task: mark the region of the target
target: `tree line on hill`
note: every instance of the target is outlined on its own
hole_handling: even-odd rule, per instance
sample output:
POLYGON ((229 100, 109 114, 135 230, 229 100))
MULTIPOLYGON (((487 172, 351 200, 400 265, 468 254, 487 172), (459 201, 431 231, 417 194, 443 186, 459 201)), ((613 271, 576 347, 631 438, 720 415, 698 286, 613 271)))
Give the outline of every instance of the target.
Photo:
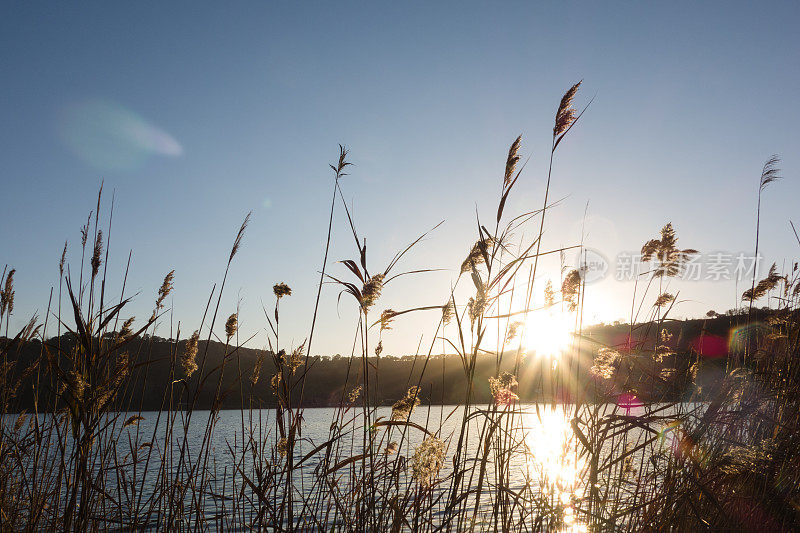
MULTIPOLYGON (((619 394, 634 392, 643 401, 677 401, 710 396, 732 354, 761 333, 759 321, 766 318, 767 311, 756 310, 751 327, 742 327, 748 318, 740 314, 712 315, 703 319, 667 320, 657 323, 600 325, 588 327, 573 338, 573 347, 564 355, 552 358, 522 355, 517 369, 517 351, 506 351, 499 364, 496 354, 481 354, 476 357, 473 392, 476 403, 492 402, 489 378, 508 371, 517 377, 519 401, 576 401, 578 391, 586 401, 602 401, 619 394), (604 351, 613 353, 611 371, 607 376, 598 374, 596 358, 604 351)), ((115 400, 121 410, 153 410, 184 405, 196 394, 195 409, 210 409, 218 385, 223 393, 220 408, 273 408, 277 399, 271 382, 276 370, 272 355, 259 349, 227 346, 219 342, 198 342, 198 360, 205 357, 204 372, 186 378, 178 361, 188 342, 149 336, 132 340, 126 348, 132 377, 124 395, 115 400)), ((420 398, 427 404, 463 404, 467 386, 465 363, 458 355, 369 356, 370 380, 377 380, 375 404, 389 405, 404 397, 410 386, 420 386, 420 398)), ((57 355, 75 349, 75 337, 67 334, 44 341, 30 340, 8 353, 6 383, 14 383, 13 391, 22 406, 30 411, 49 409, 58 393, 48 370, 48 364, 65 364, 68 359, 57 355)), ((305 407, 335 406, 347 401, 361 382, 361 357, 313 356, 297 371, 295 379, 305 378, 301 401, 305 407)), ((292 394, 297 401, 301 394, 299 384, 292 394)))

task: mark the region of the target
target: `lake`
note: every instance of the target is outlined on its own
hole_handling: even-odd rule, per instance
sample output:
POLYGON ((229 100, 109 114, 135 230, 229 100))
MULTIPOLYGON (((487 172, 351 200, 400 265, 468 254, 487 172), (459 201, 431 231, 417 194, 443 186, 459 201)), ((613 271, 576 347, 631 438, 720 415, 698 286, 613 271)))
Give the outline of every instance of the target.
MULTIPOLYGON (((173 432, 168 431, 165 413, 143 412, 137 424, 120 428, 131 413, 120 414, 113 432, 118 434, 112 454, 123 475, 110 475, 106 465, 102 480, 103 490, 121 503, 121 507, 140 513, 146 508, 151 512, 151 521, 164 522, 161 513, 176 513, 174 519, 191 528, 202 522, 207 529, 250 530, 257 524, 260 506, 255 490, 244 478, 255 480, 258 461, 270 456, 278 444, 274 409, 219 411, 208 449, 200 449, 208 423, 209 411, 194 411, 187 427, 178 412, 173 432), (180 469, 195 468, 205 452, 208 457, 203 497, 198 498, 195 490, 188 490, 182 504, 187 508, 202 509, 201 513, 182 515, 154 496, 164 492, 165 480, 172 480, 180 469), (247 453, 243 453, 243 434, 254 433, 247 453), (257 459, 254 449, 263 454, 257 459)), ((525 488, 545 498, 548 505, 559 510, 563 519, 554 530, 575 532, 586 531, 575 504, 585 498, 587 458, 573 433, 574 406, 569 404, 525 404, 514 413, 514 429, 507 437, 514 452, 502 474, 509 489, 519 491, 525 488)), ((330 438, 332 425, 336 425, 341 436, 336 443, 335 453, 338 461, 361 454, 364 435, 360 406, 341 411, 336 408, 308 408, 303 411, 302 434, 298 436, 293 456, 295 463, 305 460, 295 480, 295 506, 319 489, 319 466, 323 463, 324 452, 305 456, 330 438)), ((390 456, 406 462, 424 440, 426 429, 445 443, 445 456, 438 478, 447 480, 452 473, 464 411, 462 406, 419 406, 412 413, 408 420, 419 427, 374 427, 376 448, 385 451, 390 441, 402 443, 390 456)), ((480 456, 484 440, 480 436, 487 427, 479 405, 470 411, 479 415, 471 417, 461 453, 471 458, 480 456)), ((492 499, 485 496, 479 501, 470 496, 463 506, 473 512, 477 529, 491 516, 492 499)), ((435 497, 444 495, 449 485, 444 483, 431 490, 432 511, 435 521, 444 517, 444 499, 438 502, 435 497)), ((604 411, 635 417, 641 406, 606 405, 604 411)), ((398 492, 410 491, 415 485, 409 474, 396 479, 398 492)), ((496 475, 494 457, 490 455, 485 476, 487 488, 496 475)), ((391 407, 378 407, 373 420, 384 421, 391 419, 391 407)), ((316 503, 316 512, 327 509, 331 502, 321 497, 316 503)), ((300 528, 311 527, 302 513, 295 517, 300 528)), ((345 490, 350 482, 343 474, 339 490, 345 490)), ((681 407, 667 407, 665 415, 676 413, 681 407)), ((635 431, 630 434, 631 443, 642 436, 635 431)), ((284 491, 279 490, 271 494, 279 499, 284 491)))

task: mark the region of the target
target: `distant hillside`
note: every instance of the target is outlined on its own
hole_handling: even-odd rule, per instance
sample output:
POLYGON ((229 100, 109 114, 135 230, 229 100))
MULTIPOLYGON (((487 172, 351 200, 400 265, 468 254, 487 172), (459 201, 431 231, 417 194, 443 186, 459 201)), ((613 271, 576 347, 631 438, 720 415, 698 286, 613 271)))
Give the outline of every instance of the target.
MULTIPOLYGON (((694 362, 699 362, 696 382, 707 392, 716 383, 724 368, 731 350, 743 347, 743 342, 761 330, 758 321, 764 318, 764 311, 754 311, 755 327, 743 328, 746 316, 730 315, 699 319, 640 324, 633 327, 625 324, 591 326, 584 329, 576 342, 576 359, 562 358, 553 371, 548 363, 533 359, 524 361, 519 374, 519 394, 523 402, 544 399, 571 400, 576 383, 591 395, 632 388, 645 400, 680 399, 690 392, 683 380, 666 383, 656 377, 664 367, 686 373, 694 362), (607 347, 629 356, 625 368, 620 370, 610 384, 598 385, 590 370, 598 349, 607 347), (655 346, 668 346, 670 353, 660 363, 653 360, 652 353, 655 346)), ((168 389, 171 381, 174 404, 185 402, 199 386, 199 371, 185 381, 178 364, 173 365, 174 358, 184 352, 186 340, 176 342, 156 337, 132 340, 127 350, 134 367, 131 382, 118 408, 154 410, 169 402, 168 389)), ((463 403, 466 381, 461 360, 457 355, 436 355, 426 362, 425 357, 383 355, 369 358, 371 367, 377 370, 379 402, 389 404, 404 396, 409 386, 420 383, 425 403, 463 403), (424 379, 419 379, 424 367, 424 379)), ((222 408, 257 407, 271 407, 276 402, 270 384, 275 368, 269 355, 257 349, 228 347, 229 355, 222 378, 222 391, 229 391, 222 401, 222 408), (258 383, 252 385, 251 377, 260 353, 264 360, 258 383)), ((304 394, 304 406, 336 406, 342 397, 359 383, 361 362, 337 355, 333 357, 310 357, 304 394)), ((49 372, 36 371, 18 386, 16 393, 29 410, 34 406, 34 390, 38 391, 40 407, 50 405, 55 386, 49 372)), ((208 409, 216 387, 225 347, 221 342, 208 343, 205 373, 213 372, 200 386, 197 408, 208 409)), ((41 369, 46 370, 45 346, 35 339, 12 351, 8 358, 14 363, 12 373, 19 378, 37 359, 43 362, 41 369)), ((490 402, 488 378, 495 375, 497 368, 495 355, 480 355, 476 366, 475 395, 478 402, 490 402)), ((70 334, 45 341, 51 352, 57 354, 56 346, 67 352, 75 345, 70 334)), ((516 353, 507 353, 499 371, 512 371, 516 353)), ((206 352, 206 342, 200 342, 198 364, 206 352)), ((68 371, 66 359, 62 357, 59 363, 68 371)))

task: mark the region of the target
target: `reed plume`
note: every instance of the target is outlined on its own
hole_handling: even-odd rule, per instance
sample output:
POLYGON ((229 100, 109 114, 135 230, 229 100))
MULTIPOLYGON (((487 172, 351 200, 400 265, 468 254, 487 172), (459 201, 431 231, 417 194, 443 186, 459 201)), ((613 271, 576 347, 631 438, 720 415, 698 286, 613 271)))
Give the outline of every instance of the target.
POLYGON ((98 230, 97 232, 93 250, 93 253, 90 261, 92 278, 96 277, 99 271, 101 264, 101 259, 103 248, 102 234, 102 230, 98 230))
POLYGON ((443 442, 434 436, 429 436, 416 448, 411 460, 412 478, 422 485, 427 487, 435 479, 444 463, 445 451, 445 446, 443 442))
POLYGON ((498 377, 489 377, 489 384, 492 396, 496 405, 501 406, 508 406, 520 399, 515 391, 518 386, 518 382, 514 374, 508 372, 504 372, 498 377))
POLYGON ((380 318, 380 327, 381 331, 388 330, 392 329, 391 325, 392 321, 397 315, 398 313, 391 309, 387 309, 382 312, 380 318))
POLYGON ((381 294, 385 278, 384 274, 375 274, 366 282, 365 282, 361 291, 361 306, 366 311, 376 303, 381 294))
POLYGON ((64 267, 66 259, 67 249, 68 243, 69 242, 65 241, 64 246, 58 266, 59 274, 59 278, 63 277, 64 271, 64 267))
POLYGON ((14 290, 14 277, 16 270, 12 268, 6 275, 4 286, 0 294, 0 317, 1 317, 7 314, 9 315, 13 313, 15 291, 14 290))
POLYGON ((675 300, 675 296, 669 293, 663 293, 658 296, 654 304, 654 307, 659 308, 663 307, 675 300))
POLYGON ((287 366, 289 370, 292 374, 296 372, 296 370, 304 364, 305 346, 305 341, 301 345, 296 348, 288 355, 287 366))
POLYGON ((494 245, 494 240, 490 236, 479 240, 473 245, 466 259, 462 262, 460 272, 463 273, 470 272, 475 267, 485 262, 489 255, 490 248, 494 245))
POLYGON ((544 290, 544 307, 552 307, 555 303, 555 293, 553 288, 552 281, 548 279, 547 283, 544 290))
POLYGON ((683 267, 690 257, 700 252, 694 249, 681 249, 677 248, 677 236, 671 222, 665 225, 661 230, 659 239, 652 239, 648 241, 641 248, 642 262, 653 260, 657 260, 657 265, 653 273, 654 276, 659 277, 665 276, 672 277, 676 276, 681 272, 683 267))
POLYGON ((273 291, 275 296, 279 299, 285 296, 290 296, 292 293, 291 287, 282 282, 273 286, 273 291))
POLYGON ((580 291, 582 280, 580 273, 576 268, 568 272, 563 281, 561 290, 562 298, 568 305, 570 311, 576 311, 578 304, 580 291))
POLYGON ((454 315, 454 305, 451 299, 442 308, 442 323, 445 325, 449 324, 452 319, 454 315))
POLYGON ((250 222, 251 218, 252 212, 249 212, 246 216, 236 236, 229 256, 228 263, 232 261, 239 249, 246 229, 250 222))
POLYGON ((414 408, 420 405, 421 401, 419 397, 420 392, 420 388, 416 386, 412 386, 408 390, 405 396, 393 404, 392 408, 391 419, 400 421, 408 419, 414 408))
POLYGON ((355 403, 359 398, 361 394, 362 390, 362 386, 360 385, 359 385, 350 390, 350 391, 347 396, 348 401, 351 403, 355 403))
POLYGON ((251 381, 252 385, 256 385, 259 380, 261 370, 264 362, 265 357, 265 353, 262 349, 257 353, 257 357, 251 376, 251 381))
POLYGON ((742 301, 752 301, 760 299, 773 289, 782 281, 786 280, 785 277, 777 273, 777 267, 776 263, 773 263, 766 277, 761 280, 755 285, 742 294, 742 301))
POLYGON ((556 114, 555 123, 553 130, 553 137, 555 138, 565 133, 569 127, 573 124, 576 119, 576 114, 573 105, 574 98, 583 80, 581 80, 569 89, 562 98, 556 114))
POLYGON ((521 158, 518 153, 521 143, 521 135, 518 136, 509 149, 505 170, 503 183, 505 188, 507 188, 511 185, 517 164, 521 158))
POLYGON ((780 175, 780 169, 776 167, 780 163, 780 159, 778 155, 772 155, 766 162, 763 167, 759 183, 759 192, 763 191, 768 185, 782 178, 780 175))
POLYGON ((130 338, 133 332, 132 327, 135 317, 130 317, 124 321, 118 335, 119 340, 122 341, 126 340, 130 338))
MULTIPOLYGON (((757 262, 758 260, 760 229, 760 215, 762 194, 768 185, 780 179, 780 171, 777 167, 781 159, 776 155, 772 155, 766 162, 763 167, 759 182, 759 186, 757 198, 757 214, 755 244, 754 258, 757 262)), ((757 275, 756 268, 754 268, 752 283, 749 296, 748 324, 751 318, 753 303, 757 293, 756 280, 757 275)))
POLYGON ((199 331, 195 331, 187 341, 181 359, 181 365, 187 379, 198 369, 196 358, 198 352, 199 338, 199 331))
POLYGON ((230 315, 225 324, 225 330, 226 336, 228 340, 235 335, 238 328, 238 313, 234 313, 230 315))
POLYGON ((174 288, 174 270, 171 270, 165 277, 161 285, 158 290, 157 297, 152 314, 151 313, 150 322, 154 322, 158 317, 160 312, 164 307, 164 302, 174 288))

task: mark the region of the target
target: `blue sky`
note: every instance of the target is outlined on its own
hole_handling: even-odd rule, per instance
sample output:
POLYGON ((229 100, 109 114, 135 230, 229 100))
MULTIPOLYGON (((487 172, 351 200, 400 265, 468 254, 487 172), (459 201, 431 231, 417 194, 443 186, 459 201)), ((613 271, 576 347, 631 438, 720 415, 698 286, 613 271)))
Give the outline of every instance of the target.
MULTIPOLYGON (((86 3, 77 4, 25 2, 0 6, 0 173, 5 197, 0 238, 3 261, 16 269, 17 325, 37 309, 43 315, 65 238, 74 269, 79 262, 79 229, 93 205, 100 182, 117 197, 111 241, 111 290, 118 291, 129 250, 134 250, 128 288, 141 292, 130 312, 145 319, 164 273, 175 268, 174 319, 186 335, 197 327, 212 284, 220 280, 234 234, 248 210, 254 217, 231 272, 221 310, 227 316, 241 300, 242 333, 264 332, 261 302, 272 306, 271 285, 284 280, 296 293, 283 304, 285 341, 298 343, 307 335, 325 235, 332 177, 329 168, 342 142, 351 149, 352 172, 342 183, 375 268, 385 263, 397 249, 443 219, 445 223, 411 254, 402 267, 448 269, 388 286, 379 308, 441 304, 474 237, 475 208, 487 219, 492 215, 509 143, 521 132, 524 154, 532 156, 508 209, 519 213, 541 205, 553 117, 561 95, 574 81, 585 80, 576 104, 596 100, 557 153, 551 195, 566 200, 549 214, 543 249, 578 243, 584 210, 589 201, 587 243, 610 258, 622 251, 636 251, 671 220, 683 245, 706 252, 752 250, 757 182, 763 162, 773 153, 781 154, 784 179, 764 192, 761 247, 767 263, 789 261, 798 251, 788 221, 796 215, 800 105, 798 7, 796 3, 422 3, 86 3)), ((328 285, 325 289, 315 353, 348 353, 356 314, 353 305, 328 285)), ((670 287, 688 300, 673 310, 678 317, 732 308, 741 289, 730 282, 675 282, 670 287)), ((588 287, 589 322, 622 318, 629 312, 632 283, 607 279, 588 287)), ((431 321, 420 315, 401 322, 384 337, 389 354, 415 350, 421 335, 432 336, 431 321)), ((332 259, 355 255, 344 221, 337 213, 332 259)), ((542 276, 558 278, 557 264, 542 276)))

